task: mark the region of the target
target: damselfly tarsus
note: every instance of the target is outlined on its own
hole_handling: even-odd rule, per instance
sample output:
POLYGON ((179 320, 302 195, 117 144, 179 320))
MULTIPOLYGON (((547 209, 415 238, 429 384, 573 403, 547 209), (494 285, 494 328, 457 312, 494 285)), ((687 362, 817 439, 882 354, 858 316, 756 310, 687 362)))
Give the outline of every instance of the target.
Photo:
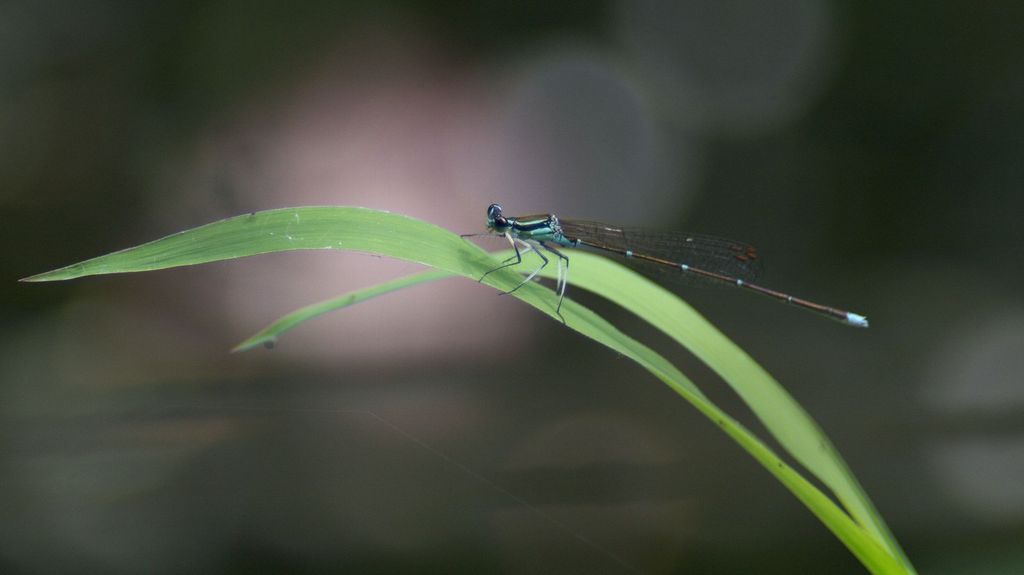
POLYGON ((743 243, 710 236, 672 232, 662 232, 614 226, 595 222, 561 219, 553 214, 515 217, 505 216, 499 204, 491 204, 487 210, 487 228, 489 233, 504 236, 515 251, 515 255, 482 276, 481 280, 492 272, 521 263, 523 254, 534 251, 543 262, 507 294, 511 293, 531 280, 550 263, 544 251, 556 257, 557 269, 556 291, 559 297, 555 313, 561 318, 560 310, 568 281, 569 258, 556 247, 587 247, 601 252, 623 256, 628 264, 646 274, 677 281, 707 283, 740 287, 816 313, 855 327, 868 328, 867 318, 858 314, 813 302, 752 283, 761 267, 755 248, 743 243))

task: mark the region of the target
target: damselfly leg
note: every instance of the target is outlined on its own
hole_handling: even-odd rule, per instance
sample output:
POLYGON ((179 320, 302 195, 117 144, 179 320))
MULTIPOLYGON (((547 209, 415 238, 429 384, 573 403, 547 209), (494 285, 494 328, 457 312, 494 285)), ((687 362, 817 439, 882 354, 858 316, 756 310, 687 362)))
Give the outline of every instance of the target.
POLYGON ((556 284, 555 288, 559 298, 556 309, 556 313, 561 320, 565 323, 564 319, 559 312, 563 301, 568 279, 569 267, 569 258, 555 248, 543 241, 539 241, 539 245, 559 258, 557 264, 556 284))
MULTIPOLYGON (((522 263, 523 256, 532 251, 542 260, 541 264, 533 270, 518 284, 510 290, 501 293, 506 295, 514 292, 532 280, 549 264, 550 260, 541 253, 541 248, 557 257, 556 285, 555 290, 559 297, 556 309, 556 315, 565 323, 560 311, 567 285, 569 258, 560 251, 543 241, 535 240, 531 241, 516 237, 506 233, 502 235, 508 240, 514 251, 514 255, 504 260, 502 264, 490 270, 478 279, 479 282, 493 272, 522 263)), ((466 237, 472 237, 468 233, 466 237)))
MULTIPOLYGON (((484 273, 477 281, 482 282, 485 277, 494 272, 505 268, 517 265, 522 262, 522 254, 537 250, 527 242, 519 238, 513 238, 511 234, 506 233, 504 236, 509 242, 514 251, 514 255, 503 260, 502 264, 484 273), (522 245, 524 249, 521 252, 518 245, 522 245)), ((518 286, 512 290, 504 293, 510 293, 519 287, 518 286)))

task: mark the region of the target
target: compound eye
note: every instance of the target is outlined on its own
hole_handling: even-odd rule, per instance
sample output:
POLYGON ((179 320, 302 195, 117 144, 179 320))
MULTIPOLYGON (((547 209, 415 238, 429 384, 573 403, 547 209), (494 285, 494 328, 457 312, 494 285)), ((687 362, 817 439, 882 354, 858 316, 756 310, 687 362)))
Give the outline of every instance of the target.
POLYGON ((494 203, 489 206, 487 210, 487 215, 489 219, 496 220, 503 220, 502 211, 502 207, 498 204, 494 203))

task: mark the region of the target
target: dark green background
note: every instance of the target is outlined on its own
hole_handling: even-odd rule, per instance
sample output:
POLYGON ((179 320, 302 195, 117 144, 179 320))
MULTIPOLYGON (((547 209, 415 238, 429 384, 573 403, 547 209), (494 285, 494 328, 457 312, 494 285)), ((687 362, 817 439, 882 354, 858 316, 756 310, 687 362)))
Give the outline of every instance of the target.
MULTIPOLYGON (((426 87, 461 76, 501 94, 508 79, 566 42, 609 60, 647 98, 658 84, 635 65, 619 31, 632 6, 597 2, 73 2, 10 2, 0 8, 0 237, 4 246, 0 416, 0 570, 7 572, 351 571, 356 572, 860 572, 857 562, 792 497, 695 412, 641 370, 518 305, 495 303, 495 314, 434 325, 436 338, 461 329, 506 329, 501 314, 526 313, 535 326, 510 332, 527 351, 456 355, 437 361, 404 356, 333 364, 276 359, 273 352, 232 356, 225 351, 261 325, 225 325, 210 311, 223 304, 200 268, 47 285, 18 284, 16 279, 222 217, 272 207, 234 182, 207 181, 198 204, 191 180, 161 171, 193 163, 208 136, 244 107, 268 114, 332 54, 357 62, 349 37, 387 38, 398 57, 427 45, 444 65, 422 70, 426 87), (121 326, 117 339, 89 327, 120 306, 147 312, 121 326), (522 449, 551 448, 522 465, 522 449)), ((695 128, 670 116, 672 93, 652 96, 651 120, 666 132, 685 135, 700 168, 684 208, 647 223, 732 236, 757 244, 768 262, 766 284, 862 311, 873 321, 869 331, 850 330, 746 295, 705 289, 684 295, 783 382, 835 440, 919 570, 932 574, 1024 571, 1024 394, 1020 375, 1024 353, 1024 34, 1021 2, 788 2, 787 9, 824 6, 829 40, 815 56, 819 79, 792 117, 772 124, 695 128)), ((757 63, 757 35, 774 21, 749 2, 732 13, 694 8, 660 24, 683 35, 704 17, 743 33, 729 46, 690 45, 689 50, 733 49, 757 63)), ((572 293, 667 354, 707 392, 749 421, 748 414, 708 371, 605 303, 572 293)), ((458 215, 462 232, 480 227, 487 197, 464 213, 464 195, 432 198, 458 215)), ((618 214, 596 197, 577 213, 614 220, 618 214)), ((378 260, 324 256, 322 265, 374 266, 378 260)), ((402 323, 366 326, 383 347, 402 323)), ((367 57, 367 76, 388 78, 387 58, 367 57)), ((382 196, 373 205, 421 216, 409 206, 382 196)), ((710 68, 700 72, 714 80, 756 72, 710 68)), ((510 199, 508 212, 555 209, 510 199)), ((362 75, 350 69, 335 80, 359 84, 362 75)), ((288 310, 268 305, 263 321, 288 310)), ((670 184, 650 194, 682 194, 670 184)))

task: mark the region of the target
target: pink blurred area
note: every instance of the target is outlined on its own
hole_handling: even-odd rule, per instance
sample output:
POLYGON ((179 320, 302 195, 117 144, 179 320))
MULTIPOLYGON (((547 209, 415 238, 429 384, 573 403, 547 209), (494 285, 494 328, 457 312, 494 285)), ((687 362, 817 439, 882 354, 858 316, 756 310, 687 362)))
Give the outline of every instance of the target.
MULTIPOLYGON (((218 188, 232 189, 232 204, 252 209, 305 205, 355 205, 408 214, 461 233, 482 232, 485 206, 498 200, 510 209, 531 213, 546 211, 593 217, 612 212, 634 221, 654 221, 685 206, 696 163, 688 159, 687 147, 664 141, 637 86, 596 49, 568 44, 529 54, 505 73, 461 61, 414 28, 371 28, 347 37, 303 67, 294 82, 234 107, 212 122, 180 169, 166 169, 168 195, 156 197, 152 212, 166 224, 221 210, 218 188)), ((351 309, 331 319, 312 322, 285 336, 275 355, 286 361, 298 357, 326 362, 449 360, 499 349, 509 355, 522 354, 536 316, 472 282, 454 280, 426 286, 351 309), (457 327, 437 333, 441 324, 457 327)), ((191 288, 223 303, 215 311, 241 333, 250 332, 289 309, 418 270, 416 266, 361 256, 315 253, 237 262, 191 288)), ((479 239, 488 250, 505 247, 503 241, 479 239)))
MULTIPOLYGON (((493 156, 481 158, 481 151, 493 147, 490 125, 500 108, 497 92, 487 86, 481 71, 454 60, 430 39, 413 30, 364 30, 306 64, 296 82, 246 104, 215 123, 201 141, 187 177, 189 196, 175 207, 163 201, 154 209, 166 217, 181 216, 185 206, 203 211, 203 199, 216 200, 208 188, 216 183, 241 191, 234 201, 253 209, 308 205, 347 205, 368 207, 411 215, 461 233, 482 232, 485 206, 495 199, 486 186, 468 186, 467 179, 479 183, 495 180, 493 156)), ((286 362, 298 358, 343 364, 351 362, 451 360, 501 347, 515 354, 528 330, 528 314, 494 292, 464 279, 439 282, 366 303, 303 326, 286 336, 273 354, 286 362), (490 329, 485 317, 501 314, 503 330, 490 329)), ((244 261, 221 270, 216 281, 195 287, 223 302, 217 312, 241 334, 254 331, 280 314, 308 303, 421 270, 419 266, 361 255, 320 252, 244 261)))

